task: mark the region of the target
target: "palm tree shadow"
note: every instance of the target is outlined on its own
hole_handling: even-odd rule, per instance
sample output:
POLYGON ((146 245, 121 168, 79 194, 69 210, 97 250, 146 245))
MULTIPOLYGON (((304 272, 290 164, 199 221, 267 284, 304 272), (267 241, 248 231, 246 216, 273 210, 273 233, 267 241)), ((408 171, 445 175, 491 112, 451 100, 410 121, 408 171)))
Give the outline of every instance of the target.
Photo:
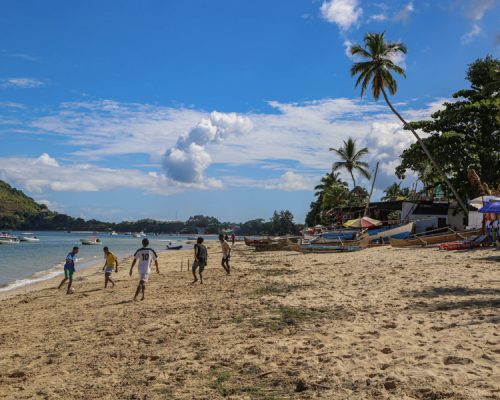
POLYGON ((476 288, 454 287, 435 287, 420 291, 405 291, 401 294, 406 297, 423 298, 434 298, 442 296, 473 296, 478 295, 483 296, 487 295, 500 296, 500 289, 492 288, 476 288))

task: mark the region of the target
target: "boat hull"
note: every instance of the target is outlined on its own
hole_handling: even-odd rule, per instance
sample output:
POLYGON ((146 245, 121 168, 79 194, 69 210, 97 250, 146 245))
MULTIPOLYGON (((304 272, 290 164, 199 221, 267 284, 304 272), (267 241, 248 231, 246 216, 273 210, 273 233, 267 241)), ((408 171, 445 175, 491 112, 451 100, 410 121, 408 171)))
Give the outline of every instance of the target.
POLYGON ((432 235, 425 236, 425 235, 413 238, 403 239, 390 239, 390 245, 393 247, 424 247, 430 245, 452 242, 459 240, 467 239, 469 237, 478 235, 482 232, 479 228, 478 230, 460 231, 452 233, 432 235))

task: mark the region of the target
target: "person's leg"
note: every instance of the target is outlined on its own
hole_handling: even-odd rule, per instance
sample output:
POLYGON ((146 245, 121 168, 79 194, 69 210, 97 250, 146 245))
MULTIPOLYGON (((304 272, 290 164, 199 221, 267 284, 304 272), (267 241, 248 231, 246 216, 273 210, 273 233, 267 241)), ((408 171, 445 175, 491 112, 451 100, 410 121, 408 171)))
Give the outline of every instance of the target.
POLYGON ((196 270, 198 266, 196 262, 197 261, 194 261, 192 267, 192 272, 194 279, 192 283, 194 284, 198 280, 196 274, 196 270))
POLYGON ((226 260, 227 272, 228 276, 230 274, 230 270, 229 259, 231 258, 227 257, 226 260))
POLYGON ((61 288, 67 280, 66 276, 61 282, 58 287, 58 289, 62 289, 61 288))
POLYGON ((105 283, 104 288, 107 288, 109 277, 109 275, 106 271, 105 276, 105 283))
POLYGON ((139 295, 140 292, 142 287, 142 281, 140 281, 138 285, 135 293, 134 300, 136 300, 138 295, 139 295))
POLYGON ((226 268, 225 262, 225 258, 223 257, 221 262, 221 266, 222 266, 226 273, 228 273, 227 266, 226 268))
POLYGON ((199 269, 200 283, 201 284, 203 284, 203 276, 202 276, 204 269, 204 265, 200 265, 199 269))
POLYGON ((72 277, 70 277, 68 283, 67 290, 67 294, 70 294, 71 293, 72 283, 73 280, 72 277))
POLYGON ((146 286, 144 281, 140 281, 142 282, 142 296, 141 300, 144 300, 145 296, 145 292, 146 286))

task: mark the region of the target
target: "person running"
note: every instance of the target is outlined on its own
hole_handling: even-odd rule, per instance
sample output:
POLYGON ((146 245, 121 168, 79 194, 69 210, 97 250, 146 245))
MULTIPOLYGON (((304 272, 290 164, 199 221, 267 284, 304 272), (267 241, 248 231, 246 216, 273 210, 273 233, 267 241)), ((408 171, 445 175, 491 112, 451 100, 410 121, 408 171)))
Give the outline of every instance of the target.
POLYGON ((79 251, 79 248, 75 246, 70 253, 68 253, 64 267, 64 278, 58 287, 59 290, 63 286, 65 282, 69 280, 66 293, 69 294, 73 294, 74 290, 72 286, 74 271, 75 273, 75 265, 77 260, 76 256, 79 251))
POLYGON ((155 262, 156 270, 158 274, 160 273, 159 269, 158 260, 157 262, 158 257, 156 253, 153 249, 149 248, 149 241, 146 237, 142 241, 143 247, 137 250, 134 255, 134 259, 130 269, 130 276, 132 276, 132 271, 137 261, 138 263, 138 271, 140 276, 140 280, 135 293, 134 302, 141 291, 142 292, 142 296, 141 300, 144 300, 145 296, 146 283, 149 278, 151 262, 153 261, 155 262))
POLYGON ((202 274, 207 264, 208 254, 207 248, 203 243, 204 239, 202 237, 198 237, 197 242, 194 246, 194 256, 195 260, 193 262, 192 267, 192 271, 194 278, 192 284, 198 281, 196 274, 197 268, 200 278, 200 284, 203 284, 203 278, 202 274))
POLYGON ((113 286, 114 288, 115 284, 111 277, 114 269, 116 274, 117 272, 118 274, 118 261, 116 256, 111 252, 110 252, 108 247, 107 246, 103 248, 105 260, 105 263, 103 267, 103 271, 105 272, 105 286, 104 286, 106 289, 109 281, 113 286))
POLYGON ((222 267, 223 267, 227 274, 228 275, 230 275, 230 266, 229 264, 231 249, 227 241, 225 240, 224 235, 220 234, 219 237, 219 242, 220 240, 223 256, 221 262, 222 267))
POLYGON ((236 239, 236 237, 235 233, 232 233, 231 238, 232 245, 233 247, 236 239))

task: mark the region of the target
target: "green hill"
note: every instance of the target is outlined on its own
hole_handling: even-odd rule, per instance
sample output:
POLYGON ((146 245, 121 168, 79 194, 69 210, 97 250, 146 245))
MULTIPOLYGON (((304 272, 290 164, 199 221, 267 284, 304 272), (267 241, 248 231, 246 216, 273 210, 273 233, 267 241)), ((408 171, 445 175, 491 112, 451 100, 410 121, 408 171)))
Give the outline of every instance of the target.
POLYGON ((34 215, 47 210, 47 206, 36 203, 32 198, 27 196, 21 191, 11 187, 10 185, 5 182, 0 180, 0 217, 7 217, 17 215, 34 215))

